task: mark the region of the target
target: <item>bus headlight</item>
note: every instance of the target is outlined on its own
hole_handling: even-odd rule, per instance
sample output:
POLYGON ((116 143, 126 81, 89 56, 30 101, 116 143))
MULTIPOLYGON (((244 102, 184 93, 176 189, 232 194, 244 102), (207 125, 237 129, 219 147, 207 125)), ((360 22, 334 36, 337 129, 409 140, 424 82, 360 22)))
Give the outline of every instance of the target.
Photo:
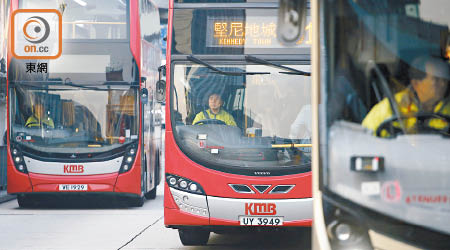
POLYGON ((189 190, 195 192, 199 189, 198 188, 197 184, 193 183, 192 182, 189 186, 189 190))
POLYGON ((20 163, 22 160, 22 158, 18 156, 14 157, 15 164, 16 163, 20 163))
POLYGON ((350 213, 347 212, 342 209, 337 207, 323 199, 324 207, 330 208, 325 210, 330 214, 325 215, 326 221, 326 226, 328 237, 330 241, 331 249, 343 250, 344 249, 354 249, 369 250, 373 249, 368 235, 368 231, 365 225, 357 218, 350 213))
POLYGON ((126 158, 126 162, 129 163, 131 163, 133 161, 133 157, 129 156, 126 158))
POLYGON ((24 165, 20 164, 21 165, 18 165, 17 169, 22 172, 26 169, 25 168, 24 165))
POLYGON ((11 153, 13 157, 13 161, 16 169, 17 170, 22 173, 28 173, 21 149, 14 147, 11 149, 11 153))
POLYGON ((168 180, 169 185, 173 186, 177 183, 177 179, 174 177, 170 177, 168 180))
POLYGON ((357 223, 349 222, 348 218, 342 220, 338 219, 327 225, 328 236, 329 236, 331 247, 333 249, 356 249, 367 250, 372 249, 369 238, 367 234, 367 230, 356 224, 357 223))
POLYGON ((166 179, 169 186, 170 187, 183 191, 196 194, 205 194, 205 193, 202 187, 197 183, 193 181, 183 177, 175 176, 177 175, 166 174, 166 179))
POLYGON ((186 189, 188 185, 186 180, 182 180, 179 182, 179 186, 183 189, 186 189))
POLYGON ((135 160, 137 144, 133 144, 126 149, 126 153, 124 155, 123 162, 122 160, 122 165, 120 169, 119 173, 123 173, 127 172, 132 168, 134 160, 135 160))
POLYGON ((342 224, 337 225, 335 229, 334 233, 337 239, 341 241, 345 241, 349 239, 352 235, 352 231, 351 226, 345 223, 340 223, 342 224))

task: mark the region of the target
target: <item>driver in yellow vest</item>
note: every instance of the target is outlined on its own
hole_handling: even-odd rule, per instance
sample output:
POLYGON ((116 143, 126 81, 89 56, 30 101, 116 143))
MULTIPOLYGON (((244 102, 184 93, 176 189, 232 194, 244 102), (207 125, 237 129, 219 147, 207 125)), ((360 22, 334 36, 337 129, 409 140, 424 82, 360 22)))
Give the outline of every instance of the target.
POLYGON ((41 128, 54 128, 54 123, 52 119, 45 114, 44 104, 40 103, 36 103, 34 106, 34 112, 27 120, 25 126, 26 127, 30 128, 34 127, 41 128))
MULTIPOLYGON (((422 57, 413 61, 409 72, 410 82, 410 86, 394 95, 394 98, 400 114, 403 118, 403 126, 408 134, 416 132, 417 119, 416 115, 419 113, 430 114, 438 114, 450 116, 450 104, 449 100, 444 99, 448 91, 449 66, 444 60, 430 57, 422 57)), ((388 99, 385 98, 373 107, 362 122, 363 126, 375 132, 383 122, 395 116, 388 99)), ((449 126, 448 122, 443 119, 431 118, 427 121, 427 126, 437 130, 448 131, 449 126)), ((392 123, 392 127, 402 128, 398 119, 392 123)), ((380 133, 381 137, 385 137, 389 136, 389 132, 384 129, 380 133)))
POLYGON ((197 123, 201 124, 202 122, 201 121, 214 119, 212 120, 218 120, 223 121, 226 125, 233 126, 237 126, 235 121, 232 115, 229 114, 229 113, 222 109, 223 102, 220 95, 215 93, 214 93, 209 96, 208 102, 209 108, 209 109, 198 113, 194 119, 192 124, 197 124, 197 123))

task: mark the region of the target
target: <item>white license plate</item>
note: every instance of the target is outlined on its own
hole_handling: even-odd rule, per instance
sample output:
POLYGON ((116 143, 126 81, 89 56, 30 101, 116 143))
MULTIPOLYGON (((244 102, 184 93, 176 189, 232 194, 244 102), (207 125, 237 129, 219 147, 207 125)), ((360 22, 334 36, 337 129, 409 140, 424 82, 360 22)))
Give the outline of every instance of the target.
POLYGON ((245 226, 282 226, 283 224, 283 217, 262 216, 261 216, 239 216, 240 225, 245 226))
POLYGON ((88 189, 88 185, 86 184, 60 184, 59 187, 59 191, 87 191, 88 189))

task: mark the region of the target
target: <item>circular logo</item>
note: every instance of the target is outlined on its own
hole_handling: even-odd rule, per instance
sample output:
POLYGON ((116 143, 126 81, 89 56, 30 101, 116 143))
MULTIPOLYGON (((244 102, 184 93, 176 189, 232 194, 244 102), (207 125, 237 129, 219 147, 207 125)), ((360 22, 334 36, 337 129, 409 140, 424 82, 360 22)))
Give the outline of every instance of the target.
POLYGON ((402 196, 402 189, 399 182, 397 181, 388 181, 383 184, 381 190, 381 195, 384 201, 391 202, 399 202, 402 196))
POLYGON ((23 33, 26 40, 30 42, 35 44, 44 42, 49 36, 50 32, 50 27, 48 23, 44 18, 36 16, 34 16, 27 19, 23 27, 23 33))

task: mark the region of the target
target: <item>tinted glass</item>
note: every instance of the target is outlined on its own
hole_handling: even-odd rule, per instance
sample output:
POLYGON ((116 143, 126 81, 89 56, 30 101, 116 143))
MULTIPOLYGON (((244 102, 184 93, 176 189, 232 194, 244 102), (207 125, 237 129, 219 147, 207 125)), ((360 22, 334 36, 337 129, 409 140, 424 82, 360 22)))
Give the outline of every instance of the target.
POLYGON ((446 1, 365 1, 341 0, 337 1, 325 1, 325 10, 328 14, 324 22, 327 64, 321 104, 322 144, 321 153, 323 165, 328 167, 323 172, 324 182, 329 189, 345 198, 365 207, 405 222, 448 234, 450 233, 450 216, 448 191, 450 187, 448 165, 450 153, 450 124, 449 47, 450 3, 446 1))
POLYGON ((56 83, 52 84, 48 82, 44 85, 38 83, 23 85, 13 85, 10 89, 11 141, 25 149, 37 151, 39 155, 77 153, 77 154, 106 152, 138 140, 138 93, 137 88, 123 87, 118 86, 110 88, 103 87, 81 88, 66 86, 56 83))
POLYGON ((94 42, 63 42, 63 53, 58 59, 46 60, 21 60, 13 59, 10 64, 8 73, 10 81, 31 81, 35 80, 44 81, 50 81, 54 80, 84 84, 103 84, 106 82, 125 82, 129 83, 136 82, 138 77, 137 65, 131 53, 129 43, 126 42, 108 43, 96 41, 94 42))
MULTIPOLYGON (((172 122, 177 141, 183 151, 191 158, 203 165, 223 171, 254 175, 254 171, 265 170, 280 174, 304 172, 310 170, 310 131, 311 127, 310 114, 310 77, 278 73, 278 69, 272 67, 259 65, 231 65, 215 64, 214 66, 228 72, 260 72, 265 74, 247 75, 224 75, 210 70, 203 66, 184 64, 175 64, 173 76, 172 99, 171 107, 172 111, 172 122)), ((309 71, 309 65, 288 65, 299 70, 309 71)))
POLYGON ((67 1, 45 0, 20 0, 20 8, 25 9, 58 9, 62 13, 63 21, 63 27, 62 31, 63 39, 128 39, 128 33, 127 0, 119 0, 115 1, 107 0, 73 0, 67 1))

